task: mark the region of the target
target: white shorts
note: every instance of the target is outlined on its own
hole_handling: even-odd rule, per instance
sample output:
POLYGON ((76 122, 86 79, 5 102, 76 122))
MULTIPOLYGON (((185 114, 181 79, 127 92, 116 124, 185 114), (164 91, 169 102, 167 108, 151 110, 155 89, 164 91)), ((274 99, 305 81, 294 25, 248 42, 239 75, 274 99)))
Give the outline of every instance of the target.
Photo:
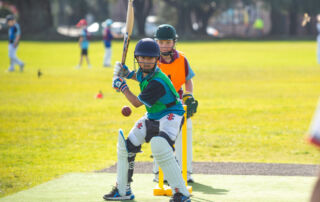
MULTIPOLYGON (((180 131, 180 127, 183 116, 180 116, 176 114, 171 113, 163 117, 159 120, 159 131, 165 132, 172 141, 175 141, 177 136, 178 135, 180 131)), ((135 125, 131 130, 129 134, 128 139, 136 146, 142 145, 145 141, 146 133, 147 135, 145 120, 148 120, 147 116, 144 116, 138 120, 135 124, 135 125)))

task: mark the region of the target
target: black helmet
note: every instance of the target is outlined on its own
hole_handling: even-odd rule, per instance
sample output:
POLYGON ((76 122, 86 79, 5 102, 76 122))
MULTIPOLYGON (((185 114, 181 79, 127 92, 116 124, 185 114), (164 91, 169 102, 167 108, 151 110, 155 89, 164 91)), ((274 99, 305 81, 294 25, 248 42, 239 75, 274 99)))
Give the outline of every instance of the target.
POLYGON ((135 57, 138 56, 158 57, 160 57, 160 49, 158 45, 153 39, 149 38, 146 38, 139 40, 135 48, 134 55, 135 57))
POLYGON ((167 24, 163 24, 159 26, 158 27, 156 31, 155 36, 154 36, 156 40, 173 40, 175 41, 178 37, 176 33, 176 32, 175 28, 171 25, 167 24))
MULTIPOLYGON (((160 49, 156 41, 150 38, 146 38, 139 40, 135 48, 134 55, 135 59, 138 56, 155 57, 158 59, 160 56, 160 49)), ((152 73, 155 71, 157 62, 155 62, 154 65, 155 66, 151 69, 142 69, 139 64, 139 67, 143 73, 152 73)))

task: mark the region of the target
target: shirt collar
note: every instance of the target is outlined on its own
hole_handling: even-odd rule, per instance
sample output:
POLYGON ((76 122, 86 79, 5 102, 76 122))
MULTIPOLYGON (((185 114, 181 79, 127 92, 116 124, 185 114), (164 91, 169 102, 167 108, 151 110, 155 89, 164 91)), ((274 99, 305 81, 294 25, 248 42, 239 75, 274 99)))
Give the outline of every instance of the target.
POLYGON ((177 50, 173 49, 173 51, 172 60, 170 62, 166 62, 163 58, 161 55, 160 58, 161 63, 166 64, 170 64, 171 63, 178 58, 179 58, 179 54, 177 50))
POLYGON ((137 75, 137 79, 139 82, 143 82, 142 81, 151 79, 155 74, 156 73, 160 71, 161 70, 157 67, 159 66, 156 66, 154 71, 150 73, 144 77, 143 78, 143 73, 141 68, 138 69, 137 75))

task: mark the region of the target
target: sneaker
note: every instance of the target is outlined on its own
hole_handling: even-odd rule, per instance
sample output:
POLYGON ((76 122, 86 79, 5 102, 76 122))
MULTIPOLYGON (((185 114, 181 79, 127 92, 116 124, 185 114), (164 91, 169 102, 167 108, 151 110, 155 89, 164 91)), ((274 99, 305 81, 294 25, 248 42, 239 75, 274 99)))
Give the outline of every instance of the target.
POLYGON ((170 200, 169 202, 191 202, 191 201, 190 197, 185 196, 182 194, 178 192, 176 192, 170 200))
POLYGON ((188 172, 187 175, 187 182, 190 183, 194 183, 194 181, 193 177, 192 177, 190 172, 188 172))
POLYGON ((92 67, 91 64, 88 64, 88 68, 91 68, 92 67))
POLYGON ((23 72, 25 64, 23 62, 20 67, 20 72, 23 72))
POLYGON ((9 67, 7 71, 8 72, 14 72, 15 71, 14 67, 9 67))
POLYGON ((105 200, 114 201, 129 200, 133 200, 134 199, 134 195, 132 194, 131 189, 128 189, 125 196, 120 196, 119 192, 116 186, 114 187, 113 188, 110 193, 103 196, 104 201, 105 200))
POLYGON ((77 69, 80 69, 81 67, 82 66, 78 65, 74 67, 77 69))

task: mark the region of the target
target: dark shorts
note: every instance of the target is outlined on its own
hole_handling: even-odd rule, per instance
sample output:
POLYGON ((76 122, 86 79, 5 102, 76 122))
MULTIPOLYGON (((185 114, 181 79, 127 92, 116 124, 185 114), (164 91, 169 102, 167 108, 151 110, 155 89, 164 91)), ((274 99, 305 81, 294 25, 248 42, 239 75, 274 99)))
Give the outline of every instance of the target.
POLYGON ((81 55, 88 55, 88 49, 81 49, 81 55))

